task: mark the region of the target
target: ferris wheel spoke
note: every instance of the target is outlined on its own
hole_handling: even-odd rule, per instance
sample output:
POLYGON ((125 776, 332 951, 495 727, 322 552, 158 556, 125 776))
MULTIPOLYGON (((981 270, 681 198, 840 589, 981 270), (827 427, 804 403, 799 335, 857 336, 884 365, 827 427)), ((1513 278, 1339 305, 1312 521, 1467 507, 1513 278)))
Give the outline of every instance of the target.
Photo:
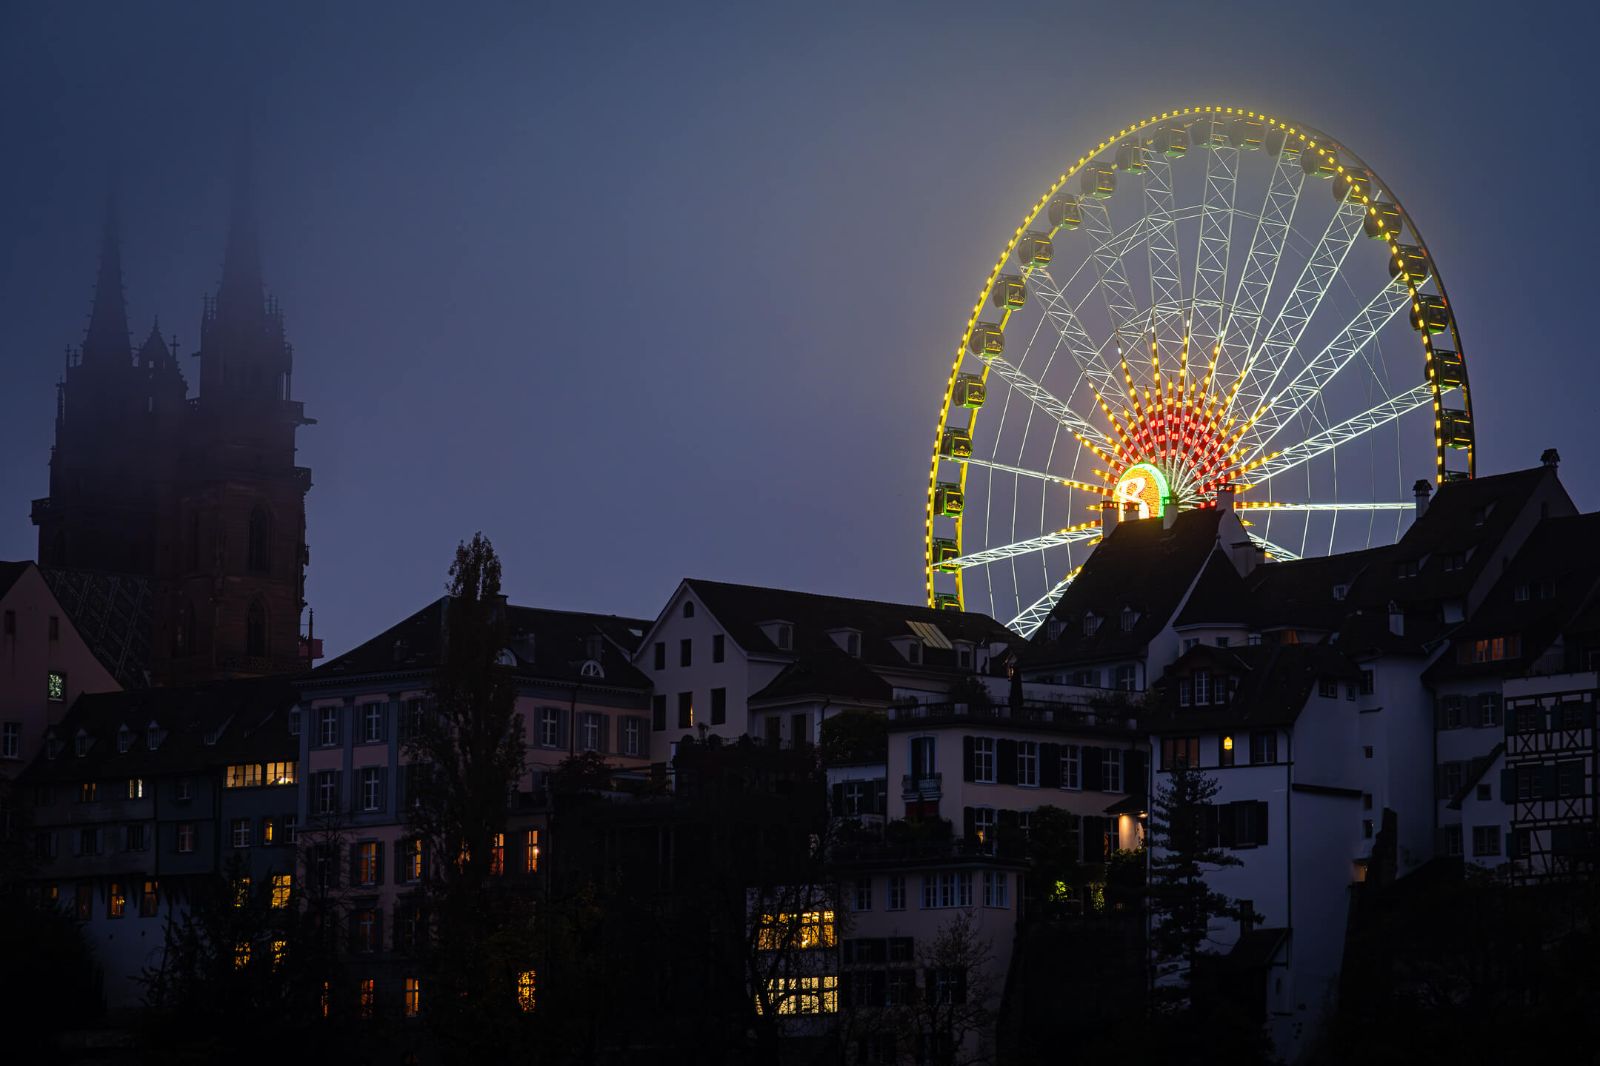
POLYGON ((1149 151, 1145 156, 1144 191, 1145 216, 1153 222, 1146 248, 1150 288, 1150 300, 1157 350, 1166 365, 1177 365, 1182 348, 1185 326, 1181 310, 1184 299, 1181 278, 1181 266, 1177 249, 1170 162, 1149 151))
POLYGON ((1302 556, 1268 540, 1263 537, 1254 534, 1250 534, 1252 540, 1258 548, 1263 549, 1270 558, 1282 561, 1299 561, 1302 556))
POLYGON ((1370 513, 1411 510, 1415 508, 1415 502, 1388 502, 1366 503, 1338 502, 1292 503, 1275 502, 1256 504, 1242 502, 1236 505, 1241 511, 1300 512, 1366 512, 1370 513))
POLYGON ((1267 403, 1248 434, 1256 450, 1262 449, 1288 425, 1293 418, 1317 400, 1326 384, 1368 346, 1388 323, 1410 306, 1411 297, 1406 285, 1388 281, 1325 347, 1300 370, 1280 392, 1267 403))
POLYGON ((1218 372, 1231 376, 1236 372, 1229 352, 1239 353, 1238 374, 1243 372, 1243 360, 1253 348, 1258 337, 1267 299, 1274 285, 1305 179, 1296 156, 1280 152, 1271 176, 1243 270, 1238 280, 1219 343, 1218 372), (1221 365, 1225 357, 1227 361, 1226 371, 1221 365))
POLYGON ((1257 348, 1248 354, 1228 410, 1236 406, 1243 412, 1254 412, 1271 392, 1278 376, 1294 354, 1307 325, 1339 274, 1346 257, 1361 233, 1364 213, 1360 206, 1341 202, 1267 333, 1257 348))
POLYGON ((1108 449, 1116 447, 1110 439, 1062 401, 1002 357, 994 356, 986 360, 989 368, 1030 401, 1037 408, 1054 419, 1081 439, 1087 439, 1108 449))
POLYGON ((1008 627, 1025 638, 1031 638, 1048 617, 1067 589, 1081 571, 1080 567, 1072 571, 1053 586, 1042 596, 1022 611, 1008 623, 1008 627))
POLYGON ((1101 492, 1105 491, 1105 486, 1098 486, 1065 478, 1052 474, 1037 470, 974 457, 967 457, 956 461, 966 465, 1044 481, 1072 488, 1078 488, 1086 491, 1101 492))
POLYGON ((1078 309, 1071 307, 1060 289, 1054 288, 1054 281, 1045 269, 1039 267, 1034 276, 1034 289, 1063 342, 1076 363, 1080 372, 1102 397, 1118 396, 1123 387, 1123 381, 1105 359, 1101 351, 1091 340, 1078 315, 1078 309), (1048 283, 1049 287, 1037 284, 1040 276, 1048 283))
POLYGON ((1432 386, 1424 384, 1389 399, 1349 419, 1265 458, 1252 470, 1246 469, 1244 475, 1251 485, 1258 485, 1329 452, 1352 440, 1433 402, 1432 386))
POLYGON ((1019 556, 1044 551, 1051 548, 1093 540, 1102 536, 1099 522, 1091 522, 1081 526, 1070 527, 1051 533, 941 561, 937 564, 939 569, 951 571, 986 565, 1019 556))
POLYGON ((1237 185, 1238 150, 1232 146, 1212 145, 1208 148, 1204 198, 1200 219, 1200 227, 1189 329, 1192 353, 1197 349, 1201 356, 1209 359, 1222 331, 1234 203, 1237 185))
POLYGON ((1096 287, 1102 294, 1114 335, 1113 339, 1120 347, 1124 342, 1122 337, 1137 325, 1140 314, 1127 277, 1122 255, 1115 251, 1109 213, 1104 202, 1087 198, 1081 203, 1082 227, 1095 241, 1090 256, 1098 283, 1096 287))

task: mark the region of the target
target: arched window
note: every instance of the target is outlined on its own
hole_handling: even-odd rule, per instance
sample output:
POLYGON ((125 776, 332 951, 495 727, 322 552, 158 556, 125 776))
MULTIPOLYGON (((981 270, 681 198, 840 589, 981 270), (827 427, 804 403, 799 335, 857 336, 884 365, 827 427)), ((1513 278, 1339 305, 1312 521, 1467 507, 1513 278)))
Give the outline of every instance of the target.
POLYGON ((271 515, 264 506, 258 506, 251 514, 249 525, 248 542, 248 570, 263 573, 270 571, 271 527, 271 515))
POLYGON ((267 653, 267 621, 265 609, 259 600, 252 602, 247 612, 246 625, 246 654, 253 657, 265 657, 267 653))
POLYGON ((173 634, 173 653, 176 658, 192 654, 194 650, 196 627, 196 614, 192 600, 184 598, 178 608, 173 634))

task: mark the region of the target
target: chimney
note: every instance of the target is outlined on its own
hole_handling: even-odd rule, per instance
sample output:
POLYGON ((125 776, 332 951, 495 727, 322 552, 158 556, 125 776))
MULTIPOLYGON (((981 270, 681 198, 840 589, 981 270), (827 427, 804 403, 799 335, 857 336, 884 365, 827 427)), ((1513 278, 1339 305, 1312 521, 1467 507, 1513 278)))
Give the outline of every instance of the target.
POLYGON ((1118 522, 1118 505, 1115 500, 1107 499, 1101 503, 1101 519, 1102 537, 1108 537, 1115 528, 1118 522))
POLYGON ((1559 467, 1560 459, 1559 452, 1554 448, 1548 448, 1543 451, 1540 458, 1541 465, 1552 469, 1553 470, 1559 467))
POLYGON ((1230 483, 1218 487, 1215 494, 1215 504, 1218 511, 1224 513, 1231 513, 1234 508, 1235 489, 1230 483))
POLYGON ((1172 496, 1163 496, 1162 501, 1163 512, 1162 517, 1164 529, 1171 529, 1175 523, 1178 516, 1178 510, 1176 498, 1172 496))
POLYGON ((1394 636, 1404 636, 1404 614, 1400 606, 1394 601, 1390 601, 1388 608, 1388 629, 1394 636))
POLYGON ((1424 516, 1427 510, 1432 489, 1430 483, 1426 480, 1419 479, 1414 485, 1413 490, 1416 502, 1415 515, 1418 519, 1424 516))

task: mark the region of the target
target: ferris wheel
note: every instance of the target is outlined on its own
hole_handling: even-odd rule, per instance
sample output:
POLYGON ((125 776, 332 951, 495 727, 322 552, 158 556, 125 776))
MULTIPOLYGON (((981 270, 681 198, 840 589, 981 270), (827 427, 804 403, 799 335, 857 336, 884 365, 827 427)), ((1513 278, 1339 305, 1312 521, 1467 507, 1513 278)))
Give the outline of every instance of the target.
POLYGON ((1475 447, 1468 378, 1456 321, 1435 263, 1399 198, 1355 152, 1317 129, 1236 107, 1196 106, 1150 116, 1105 139, 1062 174, 1025 215, 985 280, 961 337, 938 419, 928 487, 924 561, 929 605, 986 611, 1028 636, 1043 622, 1100 538, 1104 505, 1151 518, 1171 509, 1215 507, 1219 490, 1233 492, 1240 518, 1270 558, 1284 560, 1393 543, 1414 511, 1413 483, 1472 477, 1475 447))

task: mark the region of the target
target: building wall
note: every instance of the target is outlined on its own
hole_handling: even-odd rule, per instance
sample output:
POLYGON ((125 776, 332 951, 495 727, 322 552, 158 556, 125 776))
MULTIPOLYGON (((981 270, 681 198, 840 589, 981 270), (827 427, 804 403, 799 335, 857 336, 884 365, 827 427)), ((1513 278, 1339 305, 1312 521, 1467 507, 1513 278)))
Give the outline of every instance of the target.
POLYGON ((42 749, 47 728, 58 723, 79 694, 117 691, 121 687, 89 650, 35 566, 29 565, 0 600, 0 618, 6 628, 0 630, 0 730, 14 725, 17 738, 15 754, 7 754, 0 748, 0 777, 15 777, 42 749), (50 675, 59 674, 65 683, 59 698, 51 698, 50 675), (49 636, 55 618, 56 640, 49 636))

